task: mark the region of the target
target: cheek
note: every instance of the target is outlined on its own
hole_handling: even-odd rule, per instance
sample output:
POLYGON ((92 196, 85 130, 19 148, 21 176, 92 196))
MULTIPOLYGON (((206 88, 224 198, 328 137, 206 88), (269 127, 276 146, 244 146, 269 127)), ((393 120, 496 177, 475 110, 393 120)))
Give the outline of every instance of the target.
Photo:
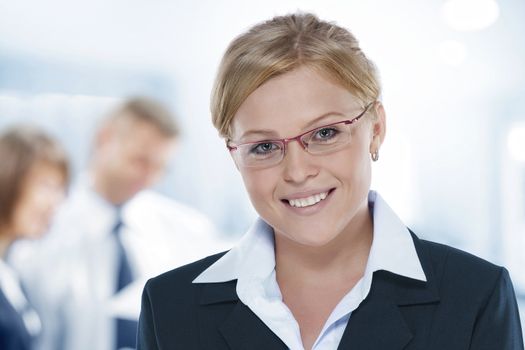
POLYGON ((340 181, 352 187, 359 187, 368 185, 369 187, 371 180, 371 162, 364 146, 359 148, 354 148, 338 154, 328 162, 327 162, 324 169, 331 169, 334 175, 340 179, 340 181))
POLYGON ((114 166, 124 154, 122 150, 122 146, 115 142, 114 142, 104 145, 99 151, 99 156, 108 167, 114 166))
POLYGON ((128 155, 120 158, 115 161, 112 168, 114 176, 120 181, 125 183, 130 181, 134 181, 136 179, 141 177, 142 171, 143 166, 138 162, 134 159, 128 155))
POLYGON ((27 222, 46 221, 50 220, 53 214, 64 197, 63 191, 55 190, 56 191, 51 191, 44 189, 35 188, 22 202, 20 206, 19 205, 20 218, 27 222))
POLYGON ((14 219, 13 224, 15 231, 15 233, 22 236, 35 234, 39 230, 40 224, 42 220, 42 210, 39 210, 39 206, 33 201, 29 199, 27 199, 22 202, 17 207, 14 214, 14 219))
POLYGON ((351 165, 351 171, 352 175, 356 180, 369 181, 371 176, 371 162, 366 152, 358 154, 350 163, 351 165))
POLYGON ((150 186, 156 183, 161 179, 165 172, 166 167, 164 166, 152 165, 144 169, 140 172, 140 178, 143 182, 145 186, 150 186))
POLYGON ((32 217, 43 219, 51 210, 53 206, 53 202, 51 197, 37 191, 37 192, 33 193, 26 203, 24 210, 25 216, 28 220, 31 216, 32 217))
POLYGON ((246 170, 240 172, 247 192, 254 207, 257 209, 265 207, 270 202, 273 200, 273 194, 276 186, 277 180, 272 172, 263 169, 254 171, 246 170))

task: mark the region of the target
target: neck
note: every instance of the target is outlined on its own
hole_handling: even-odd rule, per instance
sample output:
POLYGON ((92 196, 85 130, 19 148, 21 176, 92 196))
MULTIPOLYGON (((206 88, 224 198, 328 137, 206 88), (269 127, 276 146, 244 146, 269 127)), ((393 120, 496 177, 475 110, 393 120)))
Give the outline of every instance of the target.
POLYGON ((359 210, 344 232, 326 245, 319 247, 312 247, 299 244, 279 235, 275 235, 275 245, 276 271, 278 282, 283 281, 300 284, 309 281, 317 284, 321 281, 335 281, 346 281, 350 279, 359 279, 364 273, 373 237, 373 224, 366 202, 359 210))

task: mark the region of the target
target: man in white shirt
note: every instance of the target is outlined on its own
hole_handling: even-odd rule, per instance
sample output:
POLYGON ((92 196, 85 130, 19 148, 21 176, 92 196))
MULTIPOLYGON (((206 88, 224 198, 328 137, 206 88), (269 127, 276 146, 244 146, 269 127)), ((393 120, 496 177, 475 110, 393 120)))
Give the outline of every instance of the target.
POLYGON ((12 254, 14 264, 18 266, 22 276, 28 287, 29 297, 42 318, 43 330, 39 348, 45 350, 76 349, 107 350, 135 348, 136 323, 140 307, 140 295, 146 279, 208 253, 217 252, 222 248, 214 236, 214 231, 209 221, 195 210, 145 189, 157 182, 162 175, 172 155, 179 130, 168 110, 155 101, 144 98, 134 98, 125 102, 104 120, 96 135, 89 169, 75 184, 49 235, 35 246, 22 246, 12 254))

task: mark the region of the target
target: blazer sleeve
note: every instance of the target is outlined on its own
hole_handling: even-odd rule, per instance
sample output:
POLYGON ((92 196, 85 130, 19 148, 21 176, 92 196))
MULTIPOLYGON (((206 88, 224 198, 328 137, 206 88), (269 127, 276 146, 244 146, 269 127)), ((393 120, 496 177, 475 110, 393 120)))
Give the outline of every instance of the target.
POLYGON ((142 297, 141 311, 139 319, 138 331, 137 336, 137 350, 157 350, 159 349, 156 338, 155 331, 155 327, 152 310, 149 292, 149 281, 145 286, 142 297))
POLYGON ((515 295, 508 271, 504 268, 501 268, 500 275, 487 302, 478 315, 473 332, 470 350, 491 350, 495 349, 506 350, 523 350, 524 348, 518 308, 515 295))

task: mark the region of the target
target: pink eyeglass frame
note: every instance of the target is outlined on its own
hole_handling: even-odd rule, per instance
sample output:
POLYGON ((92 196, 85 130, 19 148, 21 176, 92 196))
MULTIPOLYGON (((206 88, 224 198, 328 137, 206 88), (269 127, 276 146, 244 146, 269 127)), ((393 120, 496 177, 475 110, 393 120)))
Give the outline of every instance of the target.
POLYGON ((287 145, 290 141, 296 140, 306 151, 308 150, 307 145, 300 139, 305 135, 314 131, 320 129, 343 123, 347 125, 353 124, 363 117, 369 109, 375 102, 375 101, 367 105, 363 111, 357 116, 351 119, 328 124, 323 126, 319 126, 294 137, 289 138, 277 139, 272 139, 262 140, 254 142, 247 142, 235 145, 230 145, 228 140, 226 143, 226 146, 230 152, 235 151, 240 146, 252 144, 259 144, 267 142, 279 142, 283 144, 283 154, 285 154, 287 145))

